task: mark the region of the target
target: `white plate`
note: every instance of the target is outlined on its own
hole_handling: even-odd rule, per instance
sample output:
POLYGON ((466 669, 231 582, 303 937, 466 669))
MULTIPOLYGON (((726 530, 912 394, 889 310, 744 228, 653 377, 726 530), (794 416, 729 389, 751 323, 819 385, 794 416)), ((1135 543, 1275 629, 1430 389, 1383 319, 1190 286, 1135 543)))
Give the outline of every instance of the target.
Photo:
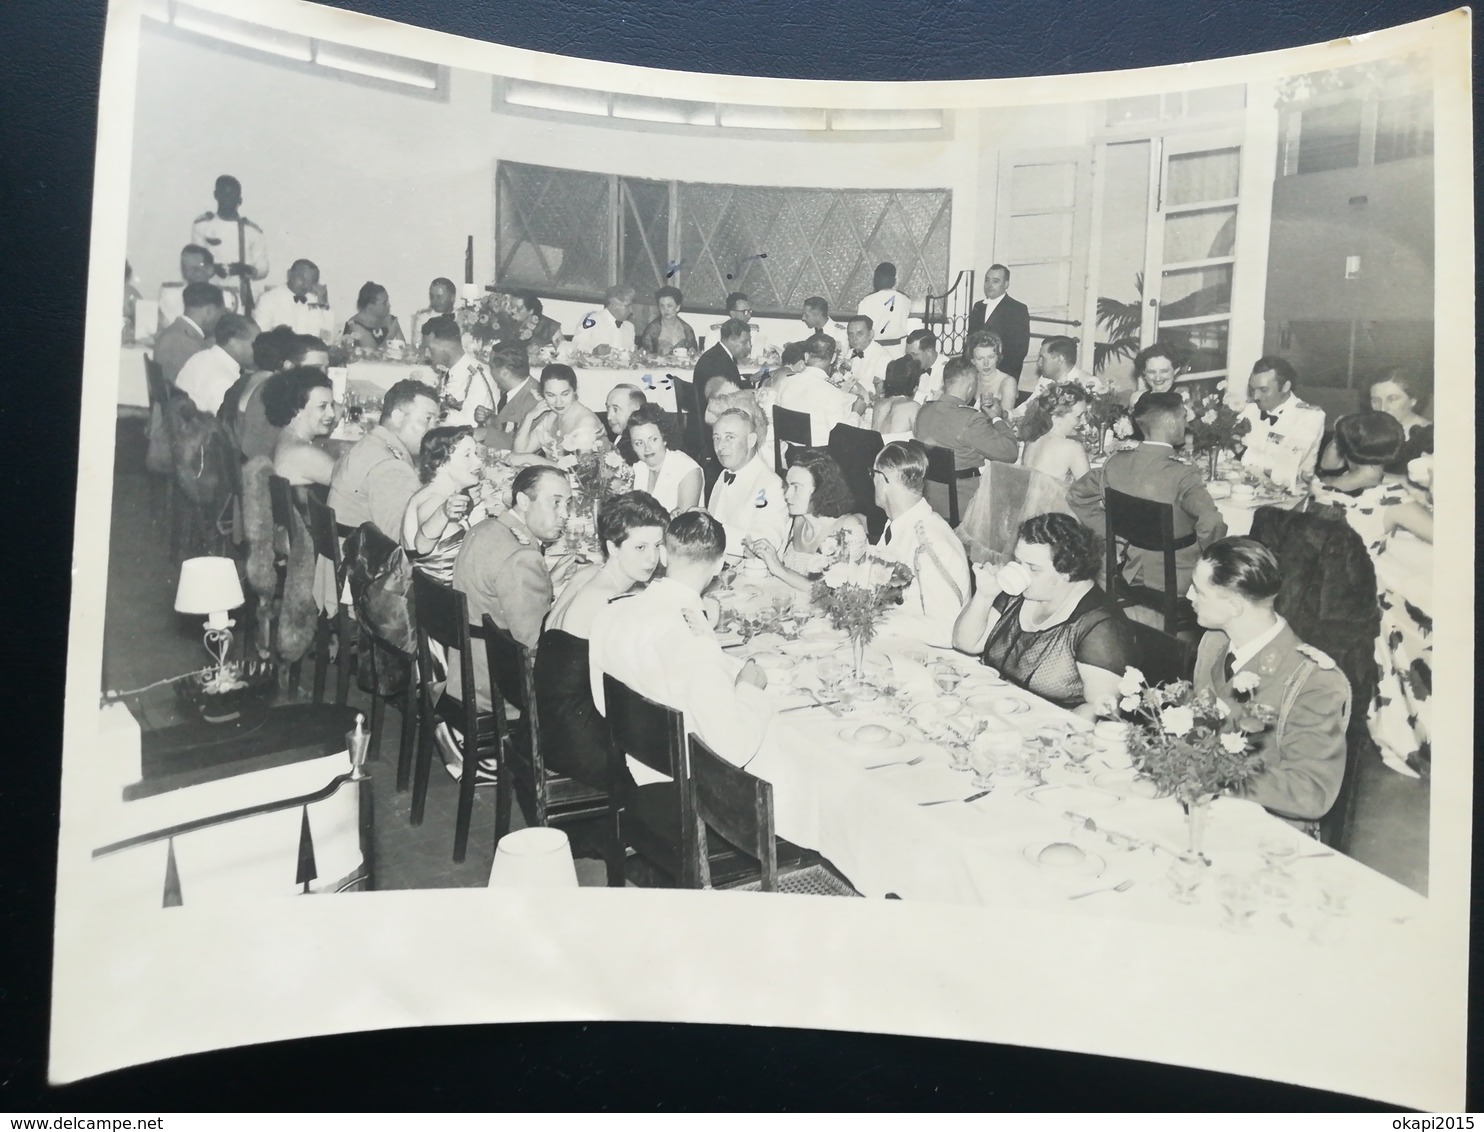
POLYGON ((755 656, 771 654, 781 651, 786 642, 780 634, 768 632, 755 635, 748 643, 747 651, 755 656))
POLYGON ((814 619, 805 625, 799 635, 801 640, 816 641, 843 642, 847 640, 847 634, 842 630, 836 629, 827 622, 820 619, 814 619))
POLYGON ((1080 862, 1068 865, 1059 865, 1052 863, 1043 863, 1039 858, 1041 852, 1054 842, 1038 842, 1026 847, 1022 852, 1022 859, 1028 864, 1044 872, 1072 877, 1096 877, 1102 873, 1105 867, 1105 862, 1099 855, 1084 851, 1080 862))
POLYGON ((959 699, 949 696, 939 696, 917 704, 910 709, 909 714, 917 722, 929 722, 943 719, 957 715, 963 710, 963 703, 959 699))
POLYGON ((993 697, 994 706, 991 710, 1002 715, 1014 715, 1029 712, 1032 704, 1022 699, 1010 696, 993 697))
POLYGON ((788 652, 804 657, 820 657, 836 651, 840 646, 838 642, 802 638, 787 644, 788 652))
POLYGON ((1121 797, 1098 790, 1090 790, 1067 784, 1051 784, 1027 790, 1024 797, 1056 810, 1079 812, 1085 810, 1106 809, 1120 804, 1121 797))
POLYGON ((778 652, 760 652, 752 658, 758 666, 768 671, 782 671, 791 670, 796 667, 796 659, 778 652))
POLYGON ((1157 788, 1152 780, 1124 771, 1103 771, 1094 775, 1092 779, 1093 785, 1099 790, 1121 798, 1135 798, 1154 799, 1159 796, 1157 788))
POLYGON ((857 738, 857 733, 867 726, 883 726, 879 724, 853 724, 842 729, 839 733, 839 737, 849 743, 874 750, 888 750, 905 744, 906 738, 902 733, 886 727, 886 737, 875 741, 857 738))

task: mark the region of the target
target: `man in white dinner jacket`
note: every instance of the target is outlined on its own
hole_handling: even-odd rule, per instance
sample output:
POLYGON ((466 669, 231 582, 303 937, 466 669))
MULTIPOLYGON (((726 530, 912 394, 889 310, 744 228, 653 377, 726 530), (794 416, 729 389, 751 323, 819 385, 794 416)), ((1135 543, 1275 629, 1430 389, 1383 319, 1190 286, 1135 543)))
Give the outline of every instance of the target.
POLYGON ((903 605, 888 615, 881 626, 884 632, 911 637, 933 646, 951 647, 954 623, 970 595, 970 569, 965 548, 948 523, 931 508, 924 496, 928 459, 927 448, 917 440, 887 443, 876 458, 873 469, 875 502, 887 513, 888 521, 874 552, 881 558, 904 563, 913 571, 913 578, 904 593, 903 605))
POLYGON ((760 452, 762 438, 751 415, 740 407, 723 411, 712 426, 713 448, 722 470, 711 490, 706 509, 721 522, 726 531, 727 557, 738 558, 744 554, 744 539, 764 538, 781 551, 790 529, 782 481, 770 468, 760 452))
POLYGON ((1266 475, 1279 485, 1292 490, 1298 486, 1299 481, 1313 476, 1319 455, 1325 420, 1324 411, 1303 402, 1294 394, 1295 372, 1289 362, 1279 356, 1258 358, 1248 384, 1248 403, 1238 417, 1252 426, 1243 438, 1242 462, 1266 475))
MULTIPOLYGON (((706 614, 701 593, 720 570, 728 538, 720 522, 706 511, 691 510, 673 518, 664 539, 666 573, 639 592, 614 599, 596 614, 590 632, 590 672, 592 696, 599 713, 607 713, 602 677, 611 675, 639 694, 682 713, 686 730, 694 732, 723 759, 742 767, 756 755, 776 711, 764 671, 751 658, 744 663, 722 651, 706 614)), ((669 780, 665 776, 630 760, 630 769, 637 785, 669 780)))

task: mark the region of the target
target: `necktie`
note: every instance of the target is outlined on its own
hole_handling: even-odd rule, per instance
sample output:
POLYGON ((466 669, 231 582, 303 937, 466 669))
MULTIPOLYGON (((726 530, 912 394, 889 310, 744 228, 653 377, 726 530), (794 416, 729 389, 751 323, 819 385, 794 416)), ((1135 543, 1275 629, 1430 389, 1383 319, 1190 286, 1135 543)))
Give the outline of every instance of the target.
POLYGON ((734 483, 736 479, 736 472, 729 470, 727 470, 722 472, 722 477, 725 484, 730 485, 734 483))
POLYGON ((1235 668, 1234 663, 1234 657, 1232 653, 1228 652, 1225 657, 1223 670, 1225 682, 1229 683, 1233 680, 1235 668))
POLYGON ((1275 425, 1278 421, 1278 417, 1276 413, 1270 413, 1260 410, 1259 414, 1262 421, 1269 425, 1275 425))
POLYGON ((298 304, 303 304, 307 305, 308 301, 306 296, 296 294, 294 297, 294 302, 298 304))
POLYGON ((891 543, 893 534, 892 527, 889 523, 884 529, 883 538, 883 545, 888 545, 891 543))
POLYGON ((503 411, 508 401, 508 393, 504 392, 501 392, 496 411, 497 413, 503 411))

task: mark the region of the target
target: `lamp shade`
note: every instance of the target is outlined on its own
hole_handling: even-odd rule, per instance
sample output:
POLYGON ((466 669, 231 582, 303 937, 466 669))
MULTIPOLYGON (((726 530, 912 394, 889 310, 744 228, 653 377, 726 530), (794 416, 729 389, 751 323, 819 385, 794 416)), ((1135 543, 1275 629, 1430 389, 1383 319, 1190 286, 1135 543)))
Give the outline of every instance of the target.
POLYGON ((489 882, 489 887, 534 888, 574 888, 579 886, 568 838, 564 831, 549 827, 533 826, 507 834, 497 844, 489 882))
POLYGON ((182 564, 174 607, 180 613, 205 615, 225 612, 243 605, 245 600, 235 562, 227 557, 198 557, 185 560, 182 564))

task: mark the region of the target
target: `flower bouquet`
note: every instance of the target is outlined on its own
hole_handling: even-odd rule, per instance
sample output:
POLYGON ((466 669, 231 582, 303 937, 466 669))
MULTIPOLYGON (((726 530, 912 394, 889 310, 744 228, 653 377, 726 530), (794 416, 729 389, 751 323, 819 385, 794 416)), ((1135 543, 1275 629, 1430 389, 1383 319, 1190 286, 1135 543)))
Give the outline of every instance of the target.
POLYGON ((853 674, 859 680, 863 674, 865 646, 874 638, 878 620, 887 609, 902 602, 903 592, 914 576, 905 564, 890 561, 864 553, 864 547, 851 540, 827 540, 820 550, 832 558, 811 591, 811 603, 837 629, 846 632, 852 642, 853 674))
POLYGON ((1182 397, 1186 403, 1187 429, 1187 448, 1195 455, 1205 454, 1209 461, 1208 478, 1215 479, 1220 454, 1235 447, 1251 428, 1250 421, 1241 418, 1223 396, 1227 383, 1221 380, 1212 392, 1200 397, 1192 397, 1188 391, 1182 391, 1182 397))
POLYGON ((1257 673, 1239 672, 1231 685, 1239 706, 1234 710, 1210 691, 1196 692, 1191 682, 1181 681, 1152 688, 1138 669, 1129 667, 1120 681, 1116 713, 1131 724, 1128 745, 1135 767, 1155 784, 1161 795, 1175 797, 1186 811, 1188 826, 1187 860, 1205 864, 1201 846, 1206 812, 1215 796, 1244 782, 1263 768, 1263 757, 1255 748, 1255 737, 1272 726, 1277 714, 1271 706, 1251 702, 1259 680, 1257 673))
POLYGON ((1113 392, 1104 392, 1092 396, 1089 400, 1081 435, 1082 441, 1090 456, 1104 454, 1108 446, 1109 433, 1117 440, 1133 440, 1133 426, 1129 407, 1113 392))

